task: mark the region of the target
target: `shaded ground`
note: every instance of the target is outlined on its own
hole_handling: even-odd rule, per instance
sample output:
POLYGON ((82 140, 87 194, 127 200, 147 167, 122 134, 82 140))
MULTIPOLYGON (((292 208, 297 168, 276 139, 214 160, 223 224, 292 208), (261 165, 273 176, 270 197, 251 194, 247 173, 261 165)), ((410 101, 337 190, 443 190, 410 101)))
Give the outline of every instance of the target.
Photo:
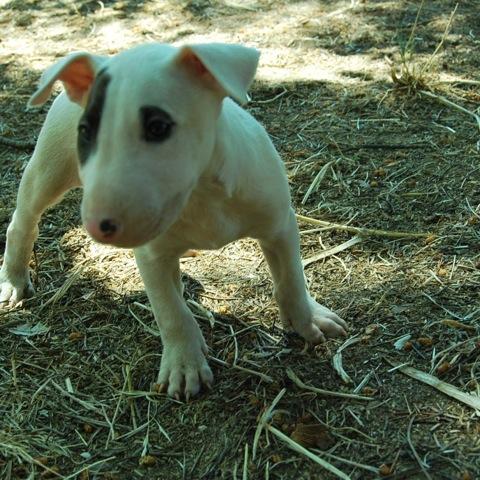
MULTIPOLYGON (((326 479, 335 477, 270 434, 263 433, 254 459, 251 451, 259 417, 284 387, 285 392, 270 423, 289 436, 306 424, 316 424, 314 446, 301 439, 311 450, 353 478, 412 478, 467 479, 480 477, 480 425, 476 411, 394 370, 387 360, 428 372, 470 394, 479 396, 480 240, 480 134, 472 116, 391 83, 389 60, 401 71, 400 51, 408 42, 418 12, 416 2, 362 2, 352 8, 349 1, 259 1, 120 2, 0 1, 1 49, 0 136, 33 142, 48 108, 27 112, 24 107, 44 67, 71 50, 88 49, 107 54, 141 41, 185 42, 209 39, 244 42, 262 49, 261 67, 248 109, 265 124, 286 163, 298 212, 318 219, 370 228, 432 233, 425 239, 395 241, 375 236, 305 269, 313 294, 350 321, 352 335, 362 339, 343 351, 343 365, 354 383, 344 384, 331 365, 340 343, 332 340, 314 350, 280 329, 271 292, 271 281, 256 244, 248 239, 183 261, 188 299, 214 313, 214 329, 204 310, 196 310, 211 352, 216 384, 213 391, 186 405, 151 391, 162 352, 143 288, 131 253, 94 245, 79 226, 78 191, 44 216, 32 266, 38 295, 18 309, 0 315, 0 478, 211 479, 326 479), (287 366, 309 386, 351 394, 357 387, 370 401, 325 397, 296 386, 286 375, 287 366), (14 328, 40 323, 49 330, 27 338, 14 328), (309 187, 324 166, 321 184, 302 202, 309 187), (408 334, 410 342, 397 350, 393 343, 408 334), (233 363, 256 374, 229 367, 233 363)), ((478 1, 460 2, 446 41, 425 72, 426 88, 480 114, 478 1)), ((424 65, 443 37, 454 2, 427 2, 419 16, 409 65, 424 65)), ((6 230, 28 152, 4 146, 1 151, 0 246, 3 251, 6 230)), ((346 241, 352 234, 301 224, 303 253, 306 258, 346 241)))

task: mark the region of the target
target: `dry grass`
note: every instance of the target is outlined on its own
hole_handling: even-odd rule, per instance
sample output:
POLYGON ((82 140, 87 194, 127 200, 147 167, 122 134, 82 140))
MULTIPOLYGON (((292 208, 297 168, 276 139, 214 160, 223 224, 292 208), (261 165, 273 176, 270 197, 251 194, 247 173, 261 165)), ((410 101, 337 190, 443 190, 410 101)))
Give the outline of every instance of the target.
MULTIPOLYGON (((79 226, 78 191, 45 215, 32 264, 37 295, 17 309, 0 314, 0 479, 68 478, 91 479, 236 479, 384 478, 468 479, 480 474, 480 429, 476 410, 402 373, 405 366, 438 378, 473 398, 479 399, 480 174, 478 132, 464 113, 426 97, 395 90, 384 57, 399 55, 400 39, 407 39, 416 24, 416 59, 427 59, 442 41, 443 48, 434 56, 439 85, 448 74, 448 90, 434 90, 475 113, 479 108, 478 57, 470 53, 478 44, 477 1, 459 5, 450 31, 446 27, 454 2, 427 2, 416 21, 418 6, 407 2, 323 2, 244 2, 92 2, 58 3, 53 26, 49 2, 0 2, 0 21, 8 34, 3 46, 9 54, 0 71, 2 79, 0 135, 31 143, 46 112, 25 112, 24 106, 42 67, 66 50, 90 47, 105 52, 142 39, 189 39, 204 35, 255 43, 265 51, 263 79, 255 84, 249 108, 267 127, 286 164, 298 213, 328 222, 317 226, 301 224, 303 258, 317 258, 305 270, 312 293, 349 320, 353 339, 344 349, 334 340, 313 349, 279 327, 267 269, 255 241, 247 240, 182 260, 187 297, 211 348, 211 363, 216 379, 214 390, 189 403, 180 403, 156 392, 154 384, 162 348, 131 253, 94 245, 79 226), (428 237, 395 239, 371 235, 352 245, 351 237, 366 230, 428 233, 428 237), (300 79, 311 65, 335 75, 335 81, 300 79), (272 70, 294 72, 298 80, 266 80, 272 70), (20 56, 14 39, 23 42, 26 53, 20 56), (345 381, 335 370, 340 358, 345 381)), ((1 181, 0 214, 0 245, 13 208, 18 181, 29 155, 6 145, 0 154, 1 181)))

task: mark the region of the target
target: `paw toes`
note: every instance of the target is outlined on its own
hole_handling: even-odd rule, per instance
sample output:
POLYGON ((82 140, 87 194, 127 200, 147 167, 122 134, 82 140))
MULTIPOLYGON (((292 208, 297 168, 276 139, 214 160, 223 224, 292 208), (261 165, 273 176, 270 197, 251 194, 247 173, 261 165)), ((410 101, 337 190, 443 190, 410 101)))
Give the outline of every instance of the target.
POLYGON ((200 384, 198 372, 195 370, 191 370, 186 373, 185 378, 185 396, 188 402, 190 397, 193 397, 199 393, 200 389, 200 384))
POLYGON ((318 328, 322 330, 328 337, 332 337, 345 336, 346 332, 344 328, 338 323, 334 321, 327 318, 321 319, 315 319, 314 321, 318 328))
POLYGON ((19 303, 22 299, 30 297, 34 295, 34 291, 33 287, 30 282, 24 285, 17 282, 13 283, 9 281, 4 281, 0 283, 0 308, 8 308, 13 307, 19 303), (14 286, 19 285, 21 286, 14 286))
POLYGON ((167 391, 169 396, 176 398, 178 401, 180 398, 180 393, 182 392, 183 374, 179 371, 173 371, 170 375, 168 385, 168 389, 167 391))
POLYGON ((210 388, 213 382, 213 375, 203 355, 193 359, 178 361, 168 357, 163 358, 157 382, 160 386, 160 391, 166 391, 169 396, 179 400, 183 398, 188 401, 199 393, 203 384, 210 388))
POLYGON ((317 326, 312 323, 307 330, 302 333, 300 333, 306 341, 316 345, 325 342, 325 337, 321 329, 317 326))
POLYGON ((9 303, 13 293, 11 288, 10 288, 7 286, 2 286, 0 294, 0 303, 4 304, 8 304, 9 303))
POLYGON ((206 385, 211 385, 208 387, 210 390, 214 379, 213 374, 209 366, 205 363, 200 369, 200 377, 202 382, 206 385))
POLYGON ((325 337, 333 337, 346 336, 347 323, 335 313, 331 311, 327 308, 319 304, 310 297, 309 300, 310 314, 310 318, 306 319, 303 313, 299 318, 294 315, 290 315, 294 329, 306 340, 312 343, 317 344, 325 341, 325 337))
POLYGON ((332 312, 333 313, 332 320, 344 330, 347 330, 348 328, 348 324, 340 317, 332 312))
POLYGON ((169 371, 165 368, 164 367, 163 362, 157 377, 157 382, 155 382, 161 386, 159 387, 163 387, 164 391, 168 385, 169 381, 169 375, 170 377, 169 371))
POLYGON ((167 384, 165 383, 159 383, 158 381, 158 393, 163 393, 167 391, 167 384))

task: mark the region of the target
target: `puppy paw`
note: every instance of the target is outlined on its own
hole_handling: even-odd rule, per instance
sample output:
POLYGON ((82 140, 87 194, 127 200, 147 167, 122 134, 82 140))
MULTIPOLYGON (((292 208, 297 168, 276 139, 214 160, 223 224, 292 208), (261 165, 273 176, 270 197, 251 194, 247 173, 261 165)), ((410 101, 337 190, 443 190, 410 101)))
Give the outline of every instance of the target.
POLYGON ((27 272, 22 275, 9 275, 2 269, 0 272, 0 309, 13 307, 23 299, 31 296, 34 294, 34 290, 30 280, 29 273, 27 272))
POLYGON ((201 388, 202 384, 210 389, 213 383, 213 375, 206 359, 207 347, 203 338, 200 333, 194 339, 164 342, 164 345, 160 369, 158 377, 158 382, 161 391, 167 390, 167 394, 179 400, 183 397, 188 400, 198 394, 201 388))
POLYGON ((336 314, 327 308, 321 305, 309 296, 309 312, 310 316, 308 319, 292 318, 291 323, 295 331, 299 334, 306 340, 314 344, 324 342, 326 337, 334 338, 347 335, 347 323, 336 314))

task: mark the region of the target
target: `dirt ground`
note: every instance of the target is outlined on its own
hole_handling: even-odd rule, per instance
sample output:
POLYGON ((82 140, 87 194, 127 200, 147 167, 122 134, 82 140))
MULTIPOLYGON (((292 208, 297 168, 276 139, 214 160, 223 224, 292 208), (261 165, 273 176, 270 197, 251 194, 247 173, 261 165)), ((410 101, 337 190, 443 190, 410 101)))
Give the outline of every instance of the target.
POLYGON ((261 62, 248 109, 265 125, 287 166, 297 213, 344 226, 426 234, 422 237, 396 239, 389 236, 300 223, 304 259, 325 252, 325 257, 305 267, 309 286, 318 300, 339 312, 350 323, 350 341, 340 354, 348 378, 342 379, 333 365, 344 339, 313 348, 279 326, 269 274, 256 243, 247 239, 182 261, 187 297, 211 348, 211 363, 216 381, 213 390, 186 404, 157 393, 154 384, 162 349, 131 252, 95 245, 80 226, 78 190, 44 215, 32 265, 36 296, 14 310, 0 312, 0 478, 159 479, 469 479, 480 478, 480 411, 405 374, 404 365, 425 372, 479 401, 480 343, 480 126, 473 114, 480 115, 480 1, 457 2, 446 1, 419 1, 363 1, 223 0, 171 1, 0 0, 0 141, 0 251, 4 250, 5 232, 14 207, 18 183, 49 105, 28 112, 25 107, 43 69, 70 51, 88 50, 109 55, 144 41, 176 42, 213 41, 240 42, 262 50, 261 62), (289 438, 343 473, 333 473, 288 445, 289 438), (362 240, 338 253, 329 251, 357 235, 362 240), (24 142, 19 148, 6 145, 5 138, 24 142), (263 425, 258 442, 253 441, 259 424, 263 425), (309 388, 333 391, 333 397, 309 388), (304 383, 294 382, 290 370, 304 383), (267 411, 278 394, 272 413, 267 411))

